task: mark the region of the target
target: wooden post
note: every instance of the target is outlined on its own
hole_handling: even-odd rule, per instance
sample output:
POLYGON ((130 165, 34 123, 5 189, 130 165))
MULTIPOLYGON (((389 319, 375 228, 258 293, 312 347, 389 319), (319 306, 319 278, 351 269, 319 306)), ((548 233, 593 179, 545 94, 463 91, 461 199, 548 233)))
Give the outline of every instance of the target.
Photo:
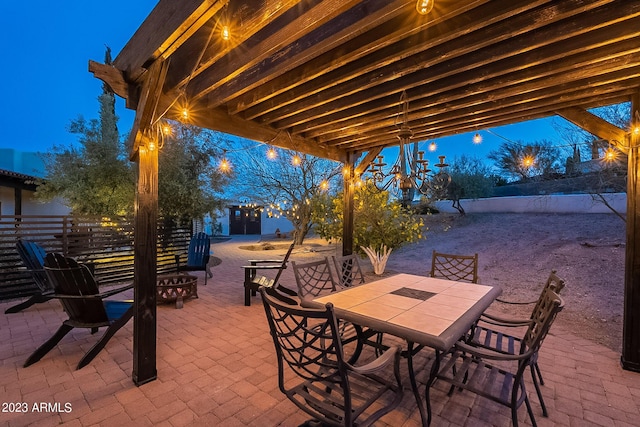
POLYGON ((138 148, 138 166, 139 172, 135 207, 134 266, 134 302, 135 306, 133 346, 133 382, 138 386, 157 379, 156 360, 156 294, 157 244, 158 190, 158 154, 157 149, 150 149, 146 140, 138 148))
POLYGON ((347 158, 347 162, 345 163, 346 171, 344 175, 343 216, 343 238, 342 236, 343 246, 342 251, 343 255, 349 255, 353 253, 354 212, 355 167, 354 157, 353 153, 348 153, 347 158))
POLYGON ((623 329, 623 346, 621 360, 623 369, 640 372, 640 133, 634 132, 640 125, 640 91, 632 96, 631 111, 631 134, 629 140, 627 193, 627 221, 625 269, 625 283, 623 329))

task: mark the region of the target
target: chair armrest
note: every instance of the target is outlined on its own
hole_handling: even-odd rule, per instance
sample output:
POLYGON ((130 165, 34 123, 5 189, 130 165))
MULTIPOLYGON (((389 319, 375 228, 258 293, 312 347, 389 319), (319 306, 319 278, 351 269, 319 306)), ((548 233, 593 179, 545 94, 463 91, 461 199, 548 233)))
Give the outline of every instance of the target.
POLYGON ((482 313, 479 321, 485 322, 490 324, 508 327, 521 327, 528 326, 532 323, 530 319, 513 319, 505 318, 493 315, 486 313, 482 313))
POLYGON ((498 298, 497 297, 495 301, 496 301, 500 303, 512 305, 527 305, 534 304, 538 302, 537 300, 529 301, 511 301, 505 300, 498 298))
POLYGON ((281 259, 262 259, 258 260, 256 259, 246 260, 252 265, 254 265, 260 263, 278 263, 282 264, 283 260, 281 259))
POLYGON ((266 269, 278 269, 282 268, 282 265, 280 264, 278 265, 262 265, 258 266, 254 265, 247 266, 243 266, 240 268, 253 270, 266 269))
POLYGON ((132 289, 134 285, 133 284, 110 290, 96 294, 90 295, 75 295, 59 294, 55 294, 49 295, 52 297, 58 299, 73 299, 77 300, 82 299, 104 299, 108 297, 127 290, 132 289))
POLYGON ((401 350, 399 346, 395 345, 397 346, 392 346, 379 357, 372 361, 364 365, 358 366, 354 366, 347 363, 348 369, 359 374, 373 374, 380 370, 384 369, 391 363, 399 363, 401 350))
POLYGON ((459 340, 455 345, 454 348, 461 351, 466 354, 484 359, 504 361, 517 361, 524 360, 530 357, 533 352, 530 350, 521 354, 507 354, 494 351, 484 347, 478 347, 467 344, 459 340))

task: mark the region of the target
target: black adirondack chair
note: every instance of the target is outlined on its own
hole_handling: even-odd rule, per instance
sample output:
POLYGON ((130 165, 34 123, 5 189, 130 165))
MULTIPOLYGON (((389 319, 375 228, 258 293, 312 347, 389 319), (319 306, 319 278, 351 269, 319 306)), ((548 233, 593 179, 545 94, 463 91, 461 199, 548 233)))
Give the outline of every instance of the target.
POLYGON ((18 240, 16 247, 21 259, 31 276, 38 289, 37 293, 31 296, 25 301, 20 303, 5 310, 5 314, 16 313, 21 311, 37 303, 45 302, 51 299, 54 292, 53 287, 49 282, 44 271, 43 265, 46 254, 45 250, 38 244, 32 241, 24 240, 18 240))
POLYGON ((96 282, 88 267, 58 253, 50 253, 45 256, 44 268, 49 281, 53 285, 55 293, 51 296, 60 301, 68 317, 53 336, 30 355, 24 365, 25 368, 38 361, 59 343, 61 339, 74 328, 89 328, 93 334, 101 327, 108 327, 104 334, 82 358, 78 364, 77 369, 84 367, 103 349, 111 337, 133 317, 133 301, 124 301, 106 300, 106 298, 133 287, 133 285, 123 287, 100 293, 96 282))
POLYGON ((251 306, 251 297, 256 295, 258 290, 263 287, 268 288, 272 288, 286 296, 293 297, 298 296, 296 292, 279 284, 279 280, 283 270, 287 268, 288 260, 295 246, 295 238, 287 250, 283 259, 247 260, 251 264, 243 267, 245 272, 244 285, 245 306, 251 306), (258 275, 257 270, 278 270, 274 278, 270 278, 263 275, 258 275))
POLYGON ((189 245, 186 264, 181 264, 180 259, 180 255, 176 254, 175 256, 178 272, 199 271, 205 271, 205 280, 204 284, 207 285, 207 278, 213 276, 208 266, 211 252, 210 245, 211 245, 209 236, 203 232, 197 232, 192 238, 189 245))

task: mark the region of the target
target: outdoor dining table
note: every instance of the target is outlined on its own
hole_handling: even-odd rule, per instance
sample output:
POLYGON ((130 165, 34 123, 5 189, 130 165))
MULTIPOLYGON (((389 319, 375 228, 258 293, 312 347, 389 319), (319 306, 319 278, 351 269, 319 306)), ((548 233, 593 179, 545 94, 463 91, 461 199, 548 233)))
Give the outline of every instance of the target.
POLYGON ((485 310, 503 292, 500 287, 466 283, 408 274, 399 274, 315 298, 302 300, 302 305, 311 308, 321 308, 327 303, 332 303, 337 317, 361 326, 392 335, 406 340, 408 345, 406 354, 411 387, 417 403, 423 425, 429 425, 431 420, 431 405, 425 396, 426 411, 417 386, 412 359, 415 345, 434 348, 436 353, 427 386, 433 381, 434 375, 439 369, 441 355, 452 347, 469 329, 485 310))

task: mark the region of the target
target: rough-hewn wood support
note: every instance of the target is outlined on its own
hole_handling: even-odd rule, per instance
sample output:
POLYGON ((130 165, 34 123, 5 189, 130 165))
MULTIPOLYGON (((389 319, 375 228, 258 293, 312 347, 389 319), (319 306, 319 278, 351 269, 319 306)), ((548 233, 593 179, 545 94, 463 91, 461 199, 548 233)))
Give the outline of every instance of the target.
POLYGON ((156 295, 158 192, 158 143, 152 139, 157 135, 152 130, 156 117, 157 104, 161 95, 168 63, 163 61, 158 61, 150 66, 147 78, 143 85, 131 137, 133 150, 130 156, 138 162, 138 179, 135 210, 134 265, 134 302, 133 381, 138 386, 157 378, 156 363, 156 295))
POLYGON ((630 145, 628 156, 627 209, 627 230, 625 268, 625 282, 623 332, 623 347, 621 359, 621 364, 624 369, 640 372, 640 134, 632 131, 640 126, 640 120, 638 116, 640 109, 640 91, 632 97, 632 115, 630 145))
POLYGON ((371 162, 375 160, 382 150, 382 146, 369 150, 365 156, 355 168, 355 173, 356 177, 360 177, 361 175, 365 173, 371 162))
POLYGON ((153 380, 157 379, 156 360, 156 297, 157 239, 158 195, 158 154, 157 149, 150 150, 148 141, 143 141, 138 150, 138 158, 139 172, 135 210, 134 267, 134 302, 135 306, 133 348, 133 381, 138 386, 153 380))
POLYGON ((597 116, 583 109, 577 107, 573 107, 556 111, 560 116, 593 134, 603 139, 605 139, 625 153, 627 149, 626 144, 627 140, 625 131, 597 116))
POLYGON ((343 255, 349 255, 353 253, 354 211, 355 174, 355 157, 353 153, 348 153, 345 165, 346 170, 344 175, 343 210, 343 235, 342 239, 343 243, 343 255))

